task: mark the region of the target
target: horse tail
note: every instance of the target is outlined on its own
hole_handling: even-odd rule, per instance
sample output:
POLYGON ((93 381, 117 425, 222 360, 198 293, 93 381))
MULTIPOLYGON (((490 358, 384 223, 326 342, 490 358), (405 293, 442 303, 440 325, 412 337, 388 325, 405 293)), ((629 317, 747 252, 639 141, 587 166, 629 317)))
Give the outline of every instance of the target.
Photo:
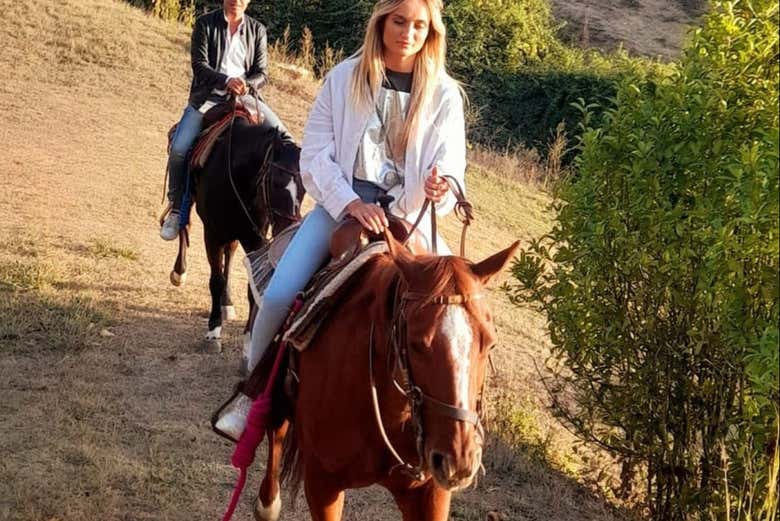
POLYGON ((293 418, 294 415, 290 415, 288 431, 284 439, 281 472, 281 482, 285 484, 290 491, 291 504, 295 504, 303 481, 303 462, 297 438, 296 427, 293 418))

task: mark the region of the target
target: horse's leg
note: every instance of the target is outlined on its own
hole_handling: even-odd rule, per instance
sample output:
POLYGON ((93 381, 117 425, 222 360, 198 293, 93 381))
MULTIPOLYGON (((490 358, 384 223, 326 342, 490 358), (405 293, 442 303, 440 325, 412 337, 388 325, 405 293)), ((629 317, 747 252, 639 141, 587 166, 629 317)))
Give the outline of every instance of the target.
POLYGON ((189 242, 189 232, 190 226, 188 225, 179 232, 179 245, 178 252, 174 267, 170 274, 170 280, 173 285, 178 287, 183 285, 186 281, 187 270, 186 255, 189 242))
POLYGON ((255 518, 259 521, 278 521, 281 509, 280 478, 283 443, 289 425, 286 420, 277 430, 269 429, 268 434, 269 449, 265 475, 260 487, 254 507, 255 518))
POLYGON ((432 479, 424 485, 413 489, 402 487, 389 489, 403 515, 403 521, 448 521, 451 498, 451 493, 437 486, 432 479))
POLYGON ((208 231, 204 230, 204 236, 207 255, 210 267, 210 275, 209 286, 211 297, 211 308, 208 325, 208 332, 206 336, 207 340, 219 342, 221 335, 222 322, 221 307, 221 301, 225 283, 223 272, 224 272, 223 260, 225 247, 221 245, 214 244, 209 235, 208 231))
POLYGON ((344 491, 333 484, 333 480, 322 470, 309 462, 304 462, 304 484, 305 494, 309 508, 313 521, 341 521, 345 496, 344 491))
POLYGON ((238 245, 238 241, 233 241, 224 248, 224 268, 223 272, 224 280, 224 287, 221 299, 221 309, 222 319, 229 321, 235 320, 236 314, 230 293, 230 275, 231 261, 238 245))
POLYGON ((251 288, 247 284, 247 289, 249 308, 249 313, 243 334, 242 356, 239 368, 239 372, 241 376, 247 376, 249 372, 248 369, 249 357, 251 346, 251 332, 253 323, 257 314, 258 309, 251 288))

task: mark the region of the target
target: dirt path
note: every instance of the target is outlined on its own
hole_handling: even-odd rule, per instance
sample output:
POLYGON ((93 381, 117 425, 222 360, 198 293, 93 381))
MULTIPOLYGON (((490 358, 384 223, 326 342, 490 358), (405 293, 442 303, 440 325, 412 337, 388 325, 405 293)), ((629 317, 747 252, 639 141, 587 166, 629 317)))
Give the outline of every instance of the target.
MULTIPOLYGON (((229 464, 231 446, 210 432, 207 419, 236 380, 241 323, 226 326, 223 354, 210 352, 205 345, 208 276, 199 223, 195 221, 188 284, 178 290, 167 283, 176 245, 160 241, 156 224, 165 159, 164 135, 182 109, 187 86, 187 32, 112 0, 66 0, 37 7, 10 0, 0 0, 5 16, 0 25, 0 69, 9 72, 0 86, 0 143, 0 355, 0 520, 37 521, 189 520, 216 519, 226 504, 236 474, 229 464)), ((496 446, 487 462, 488 477, 456 499, 451 518, 482 520, 490 510, 514 520, 613 520, 608 507, 572 479, 530 459, 496 446)), ((542 319, 501 303, 498 321, 510 344, 500 362, 511 368, 501 374, 508 386, 539 397, 527 359, 544 351, 542 319), (518 344, 533 346, 524 350, 510 348, 518 344)), ((280 75, 265 94, 298 138, 315 85, 298 86, 280 75)), ((349 495, 345 519, 382 521, 398 518, 385 491, 372 487, 349 495)), ((477 232, 474 242, 486 251, 542 224, 523 214, 477 232)), ((246 276, 237 268, 232 283, 236 296, 242 294, 246 276)), ((301 500, 297 512, 288 510, 283 519, 308 519, 301 500)), ((515 195, 541 207, 535 196, 514 185, 515 195)), ((236 519, 247 519, 251 493, 247 493, 236 519)), ((257 488, 260 471, 253 471, 248 490, 257 488)), ((238 316, 246 317, 246 303, 237 298, 238 316)))

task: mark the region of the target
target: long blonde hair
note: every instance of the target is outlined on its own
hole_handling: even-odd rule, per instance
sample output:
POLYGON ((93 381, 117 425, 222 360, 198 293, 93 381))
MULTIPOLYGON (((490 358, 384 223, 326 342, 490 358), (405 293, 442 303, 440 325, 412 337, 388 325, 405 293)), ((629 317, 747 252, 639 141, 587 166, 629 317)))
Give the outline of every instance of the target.
MULTIPOLYGON (((430 17, 429 31, 426 40, 416 57, 413 72, 413 79, 408 110, 402 133, 401 146, 405 149, 408 142, 415 134, 423 110, 431 98, 441 75, 445 73, 446 41, 446 29, 442 19, 443 0, 422 0, 427 6, 430 17)), ((359 61, 354 71, 351 84, 353 102, 360 108, 372 107, 376 95, 385 77, 383 30, 388 16, 407 0, 378 0, 367 25, 363 46, 354 55, 359 61)))

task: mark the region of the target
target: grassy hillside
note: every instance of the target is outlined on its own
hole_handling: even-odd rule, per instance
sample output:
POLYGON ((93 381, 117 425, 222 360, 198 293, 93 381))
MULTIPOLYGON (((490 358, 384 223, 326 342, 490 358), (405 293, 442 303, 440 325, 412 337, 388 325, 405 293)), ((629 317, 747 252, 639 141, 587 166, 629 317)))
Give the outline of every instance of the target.
POLYGON ((579 46, 596 48, 604 50, 612 50, 620 46, 634 54, 651 57, 674 58, 679 56, 686 31, 692 26, 706 9, 707 0, 551 0, 556 17, 567 24, 563 31, 566 39, 579 46))
MULTIPOLYGON (((167 131, 183 110, 189 78, 189 29, 154 19, 118 0, 67 0, 34 4, 0 0, 3 81, 0 85, 2 155, 0 159, 0 348, 0 520, 44 521, 213 519, 222 512, 235 476, 229 462, 231 447, 209 431, 207 419, 235 382, 242 324, 228 325, 222 354, 210 352, 201 340, 206 328, 208 270, 198 221, 194 225, 188 286, 176 289, 167 282, 176 246, 158 239, 156 217, 160 208, 167 131)), ((505 520, 612 520, 622 518, 580 482, 600 473, 606 464, 601 456, 578 451, 543 410, 545 399, 533 366, 547 355, 547 341, 542 317, 512 308, 496 290, 491 296, 501 339, 490 391, 513 420, 503 426, 515 448, 496 442, 486 456, 487 475, 476 488, 457 496, 452 519, 484 519, 491 510, 505 520)), ((467 182, 479 217, 469 236, 469 256, 479 259, 519 238, 524 240, 547 230, 546 196, 537 189, 474 166, 467 182)), ((317 85, 277 67, 264 94, 298 139, 317 85)), ((346 519, 396 519, 388 494, 372 488, 349 495, 346 519)), ((246 276, 236 268, 232 285, 235 295, 242 295, 246 276)), ((284 519, 306 519, 305 507, 301 507, 284 519)), ((454 241, 456 226, 449 220, 444 231, 454 241)), ((247 519, 251 493, 247 495, 240 518, 247 519)), ((246 304, 237 298, 239 317, 246 317, 246 304)), ((259 472, 253 472, 249 489, 257 487, 259 472)))

